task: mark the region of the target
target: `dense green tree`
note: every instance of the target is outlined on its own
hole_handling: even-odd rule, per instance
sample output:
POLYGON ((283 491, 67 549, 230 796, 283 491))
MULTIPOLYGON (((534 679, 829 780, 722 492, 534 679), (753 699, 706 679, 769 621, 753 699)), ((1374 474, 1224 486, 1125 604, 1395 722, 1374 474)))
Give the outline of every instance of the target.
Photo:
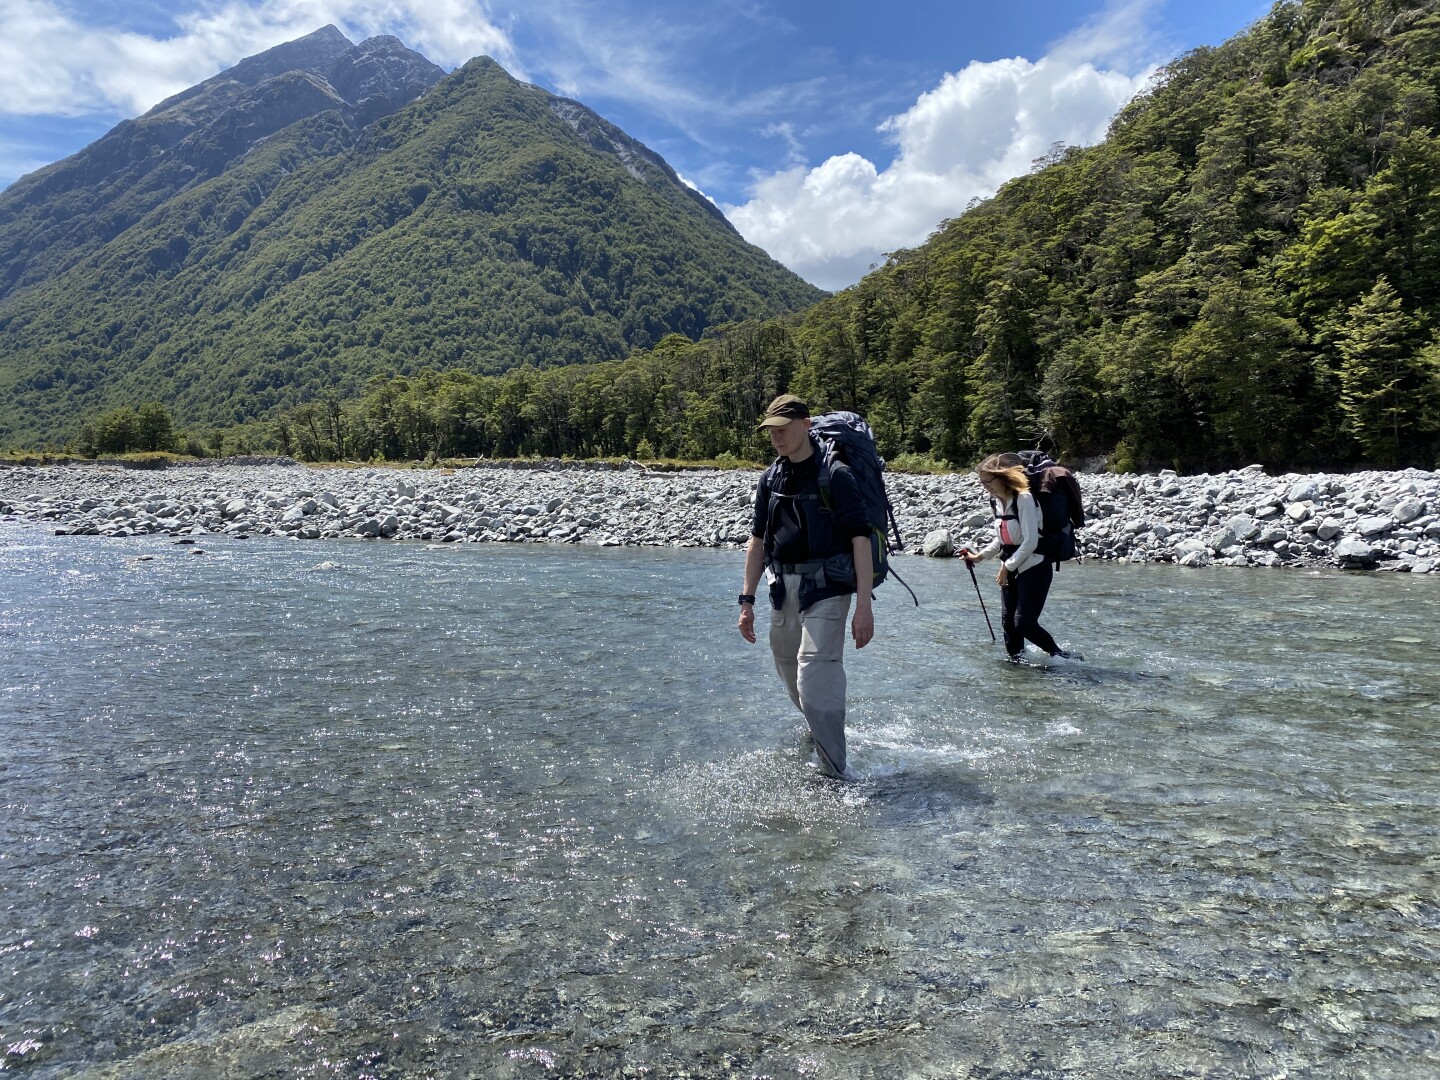
POLYGON ((1177 338, 1171 352, 1180 384, 1209 422, 1212 453, 1235 462, 1284 460, 1304 414, 1305 337, 1297 321, 1285 315, 1275 292, 1254 273, 1237 280, 1223 279, 1212 288, 1192 323, 1177 338))
POLYGON ((152 402, 143 404, 139 409, 134 423, 136 448, 140 450, 152 452, 173 450, 175 442, 175 431, 170 413, 162 404, 152 402))
POLYGON ((1405 312, 1399 295, 1384 276, 1367 295, 1349 309, 1346 320, 1337 335, 1336 348, 1339 355, 1340 404, 1345 416, 1346 427, 1374 462, 1392 466, 1412 460, 1417 448, 1409 436, 1424 432, 1432 413, 1435 384, 1429 353, 1418 351, 1421 321, 1405 312))

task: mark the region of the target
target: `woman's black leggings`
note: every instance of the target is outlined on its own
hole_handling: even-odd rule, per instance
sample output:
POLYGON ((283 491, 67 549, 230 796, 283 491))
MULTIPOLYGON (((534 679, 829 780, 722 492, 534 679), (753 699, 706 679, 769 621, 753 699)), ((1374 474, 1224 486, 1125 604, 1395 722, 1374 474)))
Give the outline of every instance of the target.
POLYGON ((1060 650, 1053 637, 1038 623, 1053 579, 1053 566, 1047 561, 1016 575, 1010 576, 1008 584, 1002 587, 1002 624, 1006 650, 1009 655, 1015 656, 1023 652, 1026 639, 1052 656, 1060 650))

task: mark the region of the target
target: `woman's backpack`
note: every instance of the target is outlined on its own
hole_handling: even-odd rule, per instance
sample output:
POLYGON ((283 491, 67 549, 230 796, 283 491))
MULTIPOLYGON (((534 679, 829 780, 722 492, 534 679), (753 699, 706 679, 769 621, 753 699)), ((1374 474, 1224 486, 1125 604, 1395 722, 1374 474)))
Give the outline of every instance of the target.
POLYGON ((1038 549, 1050 563, 1057 564, 1074 558, 1077 550, 1075 532, 1085 521, 1079 485, 1071 471, 1057 463, 1042 450, 1019 451, 1015 456, 1024 468, 1041 514, 1041 535, 1038 549))

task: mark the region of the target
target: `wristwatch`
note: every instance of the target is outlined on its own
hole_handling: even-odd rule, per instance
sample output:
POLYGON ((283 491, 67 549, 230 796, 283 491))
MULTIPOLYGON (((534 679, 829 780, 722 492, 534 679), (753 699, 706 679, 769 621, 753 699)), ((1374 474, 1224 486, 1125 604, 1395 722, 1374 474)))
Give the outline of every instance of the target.
POLYGON ((754 594, 740 594, 738 597, 738 603, 741 605, 754 605, 756 599, 754 594))

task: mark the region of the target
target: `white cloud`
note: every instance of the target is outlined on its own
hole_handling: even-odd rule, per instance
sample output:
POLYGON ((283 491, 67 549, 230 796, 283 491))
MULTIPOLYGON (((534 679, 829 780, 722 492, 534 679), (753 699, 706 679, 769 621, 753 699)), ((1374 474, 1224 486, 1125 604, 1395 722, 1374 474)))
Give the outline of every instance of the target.
POLYGON ((18 177, 38 169, 50 163, 50 159, 36 154, 32 146, 6 139, 0 139, 0 178, 18 177))
POLYGON ((723 207, 732 222, 746 238, 807 279, 825 288, 838 289, 854 283, 887 252, 921 243, 945 218, 956 216, 976 197, 987 197, 1006 181, 1025 172, 1057 142, 1085 146, 1100 141, 1113 114, 1149 82, 1153 67, 1133 75, 1105 68, 1103 57, 1136 45, 1135 19, 1149 5, 1135 1, 1110 10, 1106 17, 1058 44, 1039 62, 1018 58, 972 64, 943 78, 938 86, 920 96, 908 110, 885 121, 879 129, 897 145, 896 157, 883 169, 854 152, 836 156, 812 168, 798 166, 757 179, 748 203, 723 207))
POLYGON ((0 41, 0 111, 18 115, 78 116, 109 112, 129 116, 145 112, 157 102, 208 77, 244 58, 333 23, 353 41, 380 34, 392 34, 439 65, 452 67, 480 54, 491 55, 523 79, 509 36, 487 18, 483 5, 474 0, 274 0, 258 3, 232 2, 177 17, 174 36, 159 38, 104 26, 103 20, 76 16, 52 0, 0 0, 0 21, 7 31, 0 41))

